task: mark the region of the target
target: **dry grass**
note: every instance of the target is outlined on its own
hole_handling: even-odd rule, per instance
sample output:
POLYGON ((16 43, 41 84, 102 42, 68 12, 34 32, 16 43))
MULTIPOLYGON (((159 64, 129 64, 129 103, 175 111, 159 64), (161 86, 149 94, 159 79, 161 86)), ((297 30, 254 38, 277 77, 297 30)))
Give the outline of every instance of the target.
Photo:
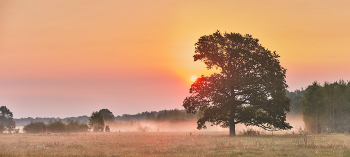
POLYGON ((167 133, 151 132, 145 133, 127 132, 115 133, 97 133, 75 134, 55 134, 51 135, 33 134, 0 134, 0 156, 350 156, 350 135, 307 135, 309 136, 293 135, 261 136, 246 136, 228 137, 227 133, 191 133, 167 133))

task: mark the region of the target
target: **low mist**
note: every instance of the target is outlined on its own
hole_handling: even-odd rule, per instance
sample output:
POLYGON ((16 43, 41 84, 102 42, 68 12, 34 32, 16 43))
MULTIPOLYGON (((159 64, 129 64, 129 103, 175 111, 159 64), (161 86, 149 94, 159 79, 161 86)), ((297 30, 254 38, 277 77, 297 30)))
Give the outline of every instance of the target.
MULTIPOLYGON (((213 125, 208 122, 206 124, 207 128, 199 130, 197 128, 197 121, 195 120, 161 121, 149 121, 146 120, 142 121, 133 121, 111 122, 105 124, 110 126, 112 132, 225 132, 229 133, 229 128, 223 128, 219 126, 213 125)), ((287 121, 285 121, 294 127, 290 130, 275 131, 277 133, 298 133, 300 129, 304 130, 305 126, 303 121, 302 116, 294 115, 287 115, 287 121)), ((261 132, 270 133, 264 129, 254 126, 246 126, 243 124, 236 124, 236 134, 245 131, 243 130, 252 129, 257 130, 261 132)))

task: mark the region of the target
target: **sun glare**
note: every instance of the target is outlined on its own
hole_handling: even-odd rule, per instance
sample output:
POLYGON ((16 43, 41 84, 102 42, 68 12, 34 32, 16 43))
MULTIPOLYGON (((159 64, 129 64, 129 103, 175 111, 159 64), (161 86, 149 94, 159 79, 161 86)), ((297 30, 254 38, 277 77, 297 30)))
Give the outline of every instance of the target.
POLYGON ((193 82, 195 82, 197 80, 197 76, 193 76, 195 75, 191 76, 190 80, 193 82))

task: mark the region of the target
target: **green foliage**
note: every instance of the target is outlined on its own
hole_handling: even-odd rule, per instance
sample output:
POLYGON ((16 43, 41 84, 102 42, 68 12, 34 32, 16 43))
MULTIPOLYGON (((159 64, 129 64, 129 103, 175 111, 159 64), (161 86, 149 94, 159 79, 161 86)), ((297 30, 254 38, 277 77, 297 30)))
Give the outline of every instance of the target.
POLYGON ((350 132, 350 84, 340 80, 339 82, 329 83, 325 83, 324 86, 321 86, 315 82, 306 89, 303 99, 302 98, 303 116, 304 122, 309 132, 314 133, 339 133, 350 132))
POLYGON ((3 124, 0 124, 0 134, 4 132, 5 130, 5 128, 3 124))
POLYGON ((301 107, 302 109, 301 102, 305 92, 306 91, 302 89, 300 90, 296 90, 292 92, 291 92, 287 90, 286 89, 286 93, 287 97, 291 99, 290 108, 290 114, 301 114, 302 112, 301 107))
POLYGON ((104 120, 102 114, 99 112, 93 112, 90 118, 89 119, 89 125, 90 129, 91 129, 95 132, 103 132, 104 130, 104 120))
POLYGON ((66 124, 65 124, 60 120, 52 122, 47 125, 47 131, 50 132, 59 133, 66 132, 67 130, 66 124))
POLYGON ((31 123, 26 125, 23 127, 23 131, 26 133, 43 133, 43 127, 46 127, 46 124, 42 122, 31 122, 31 123))
POLYGON ((1 106, 0 109, 0 124, 2 124, 10 133, 13 132, 16 126, 16 124, 14 120, 13 119, 13 114, 10 110, 5 107, 7 106, 1 106))
POLYGON ((188 113, 195 113, 198 111, 204 111, 203 116, 197 121, 198 129, 206 128, 205 122, 209 121, 215 124, 224 127, 230 127, 230 135, 235 135, 235 124, 242 123, 249 125, 255 125, 268 130, 273 128, 286 129, 293 128, 286 122, 286 113, 289 112, 290 100, 286 95, 286 91, 287 85, 285 79, 286 70, 281 66, 276 53, 264 48, 258 43, 259 39, 255 39, 250 35, 243 36, 238 33, 222 33, 218 32, 207 36, 202 36, 195 45, 195 50, 194 61, 203 61, 209 69, 215 68, 220 70, 220 73, 215 73, 210 76, 202 76, 195 81, 191 86, 190 91, 191 95, 184 100, 183 105, 188 113))
POLYGON ((102 114, 104 121, 108 121, 113 122, 115 117, 114 116, 112 112, 111 112, 107 109, 102 109, 98 112, 102 114))
POLYGON ((324 120, 322 114, 324 113, 325 105, 323 100, 324 94, 320 85, 317 84, 317 82, 315 82, 307 88, 305 94, 305 96, 302 102, 303 108, 303 117, 305 124, 306 128, 312 133, 320 133, 321 126, 320 124, 321 120, 324 120))

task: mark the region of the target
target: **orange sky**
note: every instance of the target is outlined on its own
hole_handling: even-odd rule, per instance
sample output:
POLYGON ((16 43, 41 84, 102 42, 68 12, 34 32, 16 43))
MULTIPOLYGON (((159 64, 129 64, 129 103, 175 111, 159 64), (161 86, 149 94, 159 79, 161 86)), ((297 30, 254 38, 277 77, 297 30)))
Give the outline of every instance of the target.
POLYGON ((147 111, 178 108, 182 110, 182 101, 188 94, 191 75, 208 75, 214 71, 207 71, 204 64, 200 62, 193 62, 194 46, 200 36, 213 33, 217 30, 245 34, 250 34, 259 39, 263 46, 280 54, 281 64, 287 69, 287 82, 290 90, 304 88, 316 80, 321 83, 340 79, 349 80, 350 76, 348 59, 350 55, 347 44, 350 43, 350 18, 349 1, 268 1, 193 1, 93 1, 86 0, 48 1, 44 0, 22 1, 5 1, 0 2, 0 106, 6 105, 14 113, 14 117, 61 117, 87 115, 102 108, 108 108, 116 115, 127 113, 131 114, 147 111))

